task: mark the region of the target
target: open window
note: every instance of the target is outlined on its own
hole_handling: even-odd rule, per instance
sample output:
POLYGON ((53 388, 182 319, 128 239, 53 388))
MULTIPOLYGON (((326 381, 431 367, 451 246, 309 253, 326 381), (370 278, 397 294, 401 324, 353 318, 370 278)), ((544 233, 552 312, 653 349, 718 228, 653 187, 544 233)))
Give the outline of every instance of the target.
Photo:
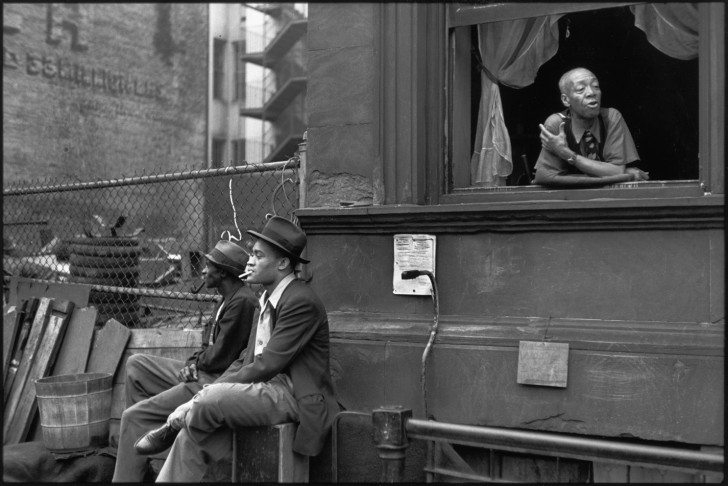
POLYGON ((710 21, 710 4, 451 4, 448 13, 449 68, 448 113, 449 123, 445 193, 506 191, 523 192, 539 190, 530 183, 540 149, 539 126, 550 114, 564 110, 559 97, 558 81, 562 74, 573 67, 586 67, 598 76, 602 90, 602 106, 620 110, 631 132, 641 159, 637 166, 650 173, 650 181, 631 185, 693 188, 690 193, 701 194, 712 174, 720 170, 723 142, 722 125, 722 116, 711 115, 711 103, 723 103, 724 58, 713 54, 722 38, 723 19, 710 21), (720 100, 710 98, 718 93, 720 100))

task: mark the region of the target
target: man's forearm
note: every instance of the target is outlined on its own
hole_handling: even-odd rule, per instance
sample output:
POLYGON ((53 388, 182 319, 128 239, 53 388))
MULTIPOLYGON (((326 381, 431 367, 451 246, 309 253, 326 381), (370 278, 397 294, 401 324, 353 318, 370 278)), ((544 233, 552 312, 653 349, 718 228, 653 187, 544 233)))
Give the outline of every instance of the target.
POLYGON ((581 172, 586 174, 599 177, 617 175, 625 173, 625 167, 621 165, 617 165, 606 162, 593 160, 568 150, 561 154, 562 158, 572 165, 581 172))

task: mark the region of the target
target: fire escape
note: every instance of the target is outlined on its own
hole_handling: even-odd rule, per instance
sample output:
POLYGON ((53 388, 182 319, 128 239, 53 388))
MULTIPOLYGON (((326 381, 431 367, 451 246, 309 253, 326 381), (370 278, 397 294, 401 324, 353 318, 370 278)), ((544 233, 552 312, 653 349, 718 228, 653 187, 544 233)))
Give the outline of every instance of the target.
POLYGON ((294 154, 303 138, 306 125, 305 99, 307 84, 306 57, 306 36, 308 24, 306 4, 294 4, 290 3, 270 4, 243 4, 263 14, 265 20, 261 26, 252 27, 244 24, 246 43, 246 49, 241 58, 244 62, 255 64, 264 68, 262 78, 254 83, 248 83, 247 91, 253 95, 246 97, 246 104, 240 109, 240 115, 269 122, 261 135, 262 143, 264 147, 264 162, 284 160, 294 154))

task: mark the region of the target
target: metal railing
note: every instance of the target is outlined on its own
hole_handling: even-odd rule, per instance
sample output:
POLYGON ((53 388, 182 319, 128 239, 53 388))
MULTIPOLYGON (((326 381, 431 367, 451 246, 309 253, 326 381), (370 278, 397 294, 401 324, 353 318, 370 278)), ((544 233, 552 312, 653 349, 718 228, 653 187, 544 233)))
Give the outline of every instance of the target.
POLYGON ((215 290, 201 288, 205 254, 221 239, 230 239, 244 246, 249 239, 246 230, 260 228, 270 213, 295 220, 294 212, 298 207, 298 156, 286 161, 212 169, 190 170, 161 174, 140 174, 108 180, 70 182, 47 180, 6 187, 3 192, 3 257, 4 285, 6 293, 13 276, 53 282, 63 282, 90 287, 90 304, 96 306, 102 320, 111 317, 131 327, 195 326, 213 310, 212 302, 218 299, 215 290))
MULTIPOLYGON (((411 439, 425 440, 431 444, 425 469, 428 481, 444 478, 493 482, 509 482, 490 471, 486 474, 451 466, 465 461, 452 458, 454 452, 450 447, 450 467, 438 460, 443 450, 442 446, 454 444, 479 448, 552 457, 587 461, 672 470, 694 474, 709 473, 722 473, 724 466, 724 454, 690 449, 577 436, 565 434, 481 426, 462 425, 428 420, 412 419, 411 410, 396 406, 379 408, 372 413, 375 440, 382 463, 382 482, 401 482, 404 468, 405 451, 411 439)), ((556 481, 563 480, 558 475, 558 467, 556 481)))

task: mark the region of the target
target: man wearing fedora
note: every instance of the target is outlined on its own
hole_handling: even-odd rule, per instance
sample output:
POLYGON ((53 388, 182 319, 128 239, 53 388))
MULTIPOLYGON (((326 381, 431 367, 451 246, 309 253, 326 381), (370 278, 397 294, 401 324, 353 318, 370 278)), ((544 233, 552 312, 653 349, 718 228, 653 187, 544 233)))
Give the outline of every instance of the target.
POLYGON ((212 382, 240 356, 248 340, 258 304, 254 293, 238 277, 245 272, 248 255, 244 249, 232 242, 221 240, 206 256, 206 266, 203 272, 206 288, 215 288, 222 297, 222 301, 204 330, 202 348, 185 361, 136 353, 127 360, 125 389, 127 409, 122 414, 116 464, 113 482, 138 482, 143 480, 147 470, 147 458, 136 451, 134 445, 138 438, 153 427, 159 427, 178 406, 187 401, 207 384, 212 382))
POLYGON ((274 216, 266 224, 261 232, 249 231, 256 239, 247 267, 250 274, 248 282, 260 284, 264 289, 260 302, 259 319, 251 334, 244 356, 232 364, 214 383, 203 388, 190 400, 178 407, 169 417, 162 433, 154 430, 140 440, 136 450, 151 455, 173 446, 156 480, 160 482, 198 482, 204 477, 208 463, 231 457, 232 429, 239 427, 271 425, 289 422, 298 423, 293 446, 295 452, 310 456, 316 455, 321 451, 332 422, 339 410, 329 370, 329 332, 327 315, 323 304, 310 287, 295 278, 294 267, 299 263, 310 263, 300 256, 306 244, 306 234, 287 219, 274 216))

